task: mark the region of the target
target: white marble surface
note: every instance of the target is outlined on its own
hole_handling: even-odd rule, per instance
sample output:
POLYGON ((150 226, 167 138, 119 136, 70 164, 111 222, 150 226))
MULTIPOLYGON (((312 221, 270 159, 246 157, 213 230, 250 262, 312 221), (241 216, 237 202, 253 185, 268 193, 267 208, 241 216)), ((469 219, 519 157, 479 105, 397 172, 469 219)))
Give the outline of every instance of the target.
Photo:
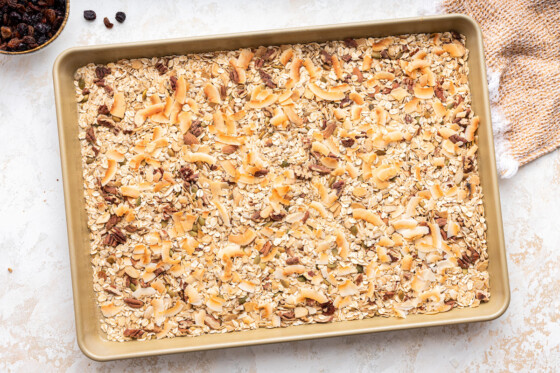
POLYGON ((229 372, 284 371, 392 371, 554 371, 560 364, 560 303, 559 298, 560 268, 560 152, 554 152, 521 169, 513 179, 500 182, 512 294, 510 309, 499 320, 485 323, 309 341, 102 363, 91 361, 82 354, 76 344, 60 165, 51 72, 54 59, 63 50, 72 46, 199 35, 412 16, 435 12, 432 1, 341 1, 337 0, 247 1, 82 1, 72 0, 70 21, 60 37, 44 51, 24 57, 0 57, 0 253, 0 371, 28 372, 73 371, 225 371, 229 372), (102 24, 101 19, 107 15, 113 16, 118 9, 127 12, 127 22, 108 31, 102 24), (81 11, 93 7, 99 18, 93 25, 83 20, 81 11))

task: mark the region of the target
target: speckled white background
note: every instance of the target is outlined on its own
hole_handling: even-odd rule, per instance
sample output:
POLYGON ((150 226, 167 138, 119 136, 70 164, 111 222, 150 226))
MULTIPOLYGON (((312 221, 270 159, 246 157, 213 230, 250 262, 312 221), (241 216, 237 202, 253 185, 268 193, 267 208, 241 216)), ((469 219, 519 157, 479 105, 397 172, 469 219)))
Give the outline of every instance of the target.
POLYGON ((71 46, 155 39, 391 18, 430 14, 436 11, 432 1, 351 0, 233 1, 165 1, 157 0, 113 1, 72 1, 70 21, 60 37, 44 51, 27 56, 0 56, 0 372, 103 371, 128 371, 132 372, 177 371, 255 372, 316 371, 406 372, 415 371, 554 371, 560 367, 560 197, 560 152, 554 152, 522 168, 513 179, 500 182, 500 188, 512 294, 511 304, 504 316, 493 322, 262 346, 102 363, 91 361, 80 352, 76 342, 57 134, 51 71, 54 59, 63 50, 71 46), (113 16, 118 9, 127 12, 127 21, 108 30, 101 24, 104 16, 113 16), (97 11, 98 20, 89 24, 81 18, 83 10, 92 8, 97 11))

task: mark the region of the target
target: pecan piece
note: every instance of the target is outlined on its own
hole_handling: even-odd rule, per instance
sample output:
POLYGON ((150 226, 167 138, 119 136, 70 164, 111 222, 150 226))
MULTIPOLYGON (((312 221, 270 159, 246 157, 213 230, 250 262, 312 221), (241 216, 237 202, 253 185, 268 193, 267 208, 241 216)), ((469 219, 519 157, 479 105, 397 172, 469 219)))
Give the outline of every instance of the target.
POLYGON ((357 82, 362 83, 364 79, 363 75, 359 68, 357 66, 353 68, 352 74, 353 75, 357 76, 357 82))
POLYGON ((164 75, 168 70, 167 66, 159 62, 155 65, 155 67, 160 75, 164 75))
POLYGON ((176 89, 177 82, 178 80, 176 76, 171 76, 170 79, 170 85, 173 91, 177 90, 176 89))
POLYGON ((261 78, 267 87, 272 88, 272 89, 277 87, 276 83, 273 82, 271 76, 263 70, 261 69, 258 70, 261 77, 261 78))
POLYGON ((110 113, 110 111, 108 107, 104 104, 98 107, 98 114, 105 115, 109 115, 110 113))
POLYGON ((267 169, 263 169, 256 171, 254 174, 255 177, 259 177, 266 176, 268 174, 269 170, 267 169))
POLYGON ((305 222, 309 219, 310 215, 309 211, 307 210, 305 213, 303 218, 302 219, 302 223, 305 224, 307 223, 305 222))
POLYGON ((447 222, 447 219, 443 218, 439 218, 434 221, 442 228, 444 227, 447 222))
POLYGON ((289 265, 299 264, 300 262, 299 258, 297 257, 291 257, 286 260, 286 264, 289 265))
POLYGON ((118 222, 123 218, 116 215, 111 215, 105 226, 105 228, 108 232, 109 231, 118 224, 118 222))
POLYGON ((343 188, 345 184, 345 182, 344 180, 340 180, 335 182, 334 182, 332 186, 332 189, 336 190, 337 197, 338 195, 339 197, 342 193, 343 188))
POLYGON ((335 313, 336 309, 332 301, 328 301, 328 302, 320 304, 320 305, 322 309, 323 315, 328 316, 332 315, 335 313))
POLYGON ((288 312, 284 312, 280 313, 280 317, 284 320, 291 321, 295 319, 295 315, 294 311, 286 311, 288 312))
POLYGON ((144 302, 140 300, 133 298, 124 298, 123 300, 129 307, 134 308, 141 308, 144 304, 144 302))
POLYGON ((192 134, 191 132, 187 132, 183 137, 184 143, 187 145, 193 145, 200 144, 200 143, 197 137, 192 134))
POLYGON ((232 154, 238 149, 238 146, 234 145, 226 145, 222 148, 222 152, 227 155, 232 154))
POLYGON ((355 139, 351 138, 343 138, 341 141, 342 145, 345 147, 352 147, 354 144, 355 143, 355 139))
POLYGON ((466 139, 456 134, 449 136, 449 140, 454 143, 460 142, 465 143, 467 143, 470 142, 466 139))
POLYGON ((326 127, 323 133, 324 138, 327 139, 333 134, 336 129, 336 123, 332 122, 334 121, 329 121, 331 122, 328 122, 326 127))
POLYGON ((185 182, 190 183, 197 180, 198 176, 197 172, 196 174, 195 174, 193 169, 187 166, 183 167, 179 170, 179 174, 180 176, 185 182))
POLYGON ((324 175, 332 173, 331 172, 331 171, 328 167, 318 164, 312 164, 308 166, 311 171, 315 171, 319 173, 324 175))
POLYGON ((344 40, 344 45, 345 43, 346 47, 353 48, 357 48, 358 46, 358 45, 355 39, 351 38, 347 38, 345 39, 344 40))
POLYGON ((281 212, 277 213, 274 213, 270 214, 270 219, 274 221, 281 221, 286 215, 285 213, 281 212))
POLYGON ((258 222, 261 219, 260 210, 258 210, 254 212, 251 216, 251 220, 256 221, 254 222, 258 222))
POLYGON ((142 337, 144 333, 144 331, 140 329, 130 329, 126 328, 123 333, 124 337, 126 337, 134 339, 138 339, 142 337))
POLYGON ((86 139, 89 143, 93 144, 96 142, 96 138, 95 133, 93 127, 90 126, 86 131, 86 139))
POLYGON ((232 69, 230 72, 230 78, 235 84, 239 84, 240 83, 240 79, 239 75, 236 70, 237 69, 232 69))
POLYGON ((261 255, 265 256, 268 255, 272 247, 272 245, 271 241, 267 241, 262 247, 259 251, 261 255))

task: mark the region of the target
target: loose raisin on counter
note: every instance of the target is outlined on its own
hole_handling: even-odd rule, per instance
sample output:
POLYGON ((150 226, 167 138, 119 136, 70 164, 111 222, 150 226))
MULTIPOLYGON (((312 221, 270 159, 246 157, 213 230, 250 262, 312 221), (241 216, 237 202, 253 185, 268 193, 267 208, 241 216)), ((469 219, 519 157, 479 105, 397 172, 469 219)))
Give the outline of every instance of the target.
POLYGON ((85 10, 84 13, 84 18, 89 21, 92 21, 96 19, 96 15, 95 11, 91 10, 85 10))
POLYGON ((105 26, 109 29, 113 28, 114 24, 110 22, 108 18, 106 16, 103 21, 105 26))
POLYGON ((123 12, 120 11, 116 13, 115 18, 117 22, 122 23, 124 22, 126 18, 126 14, 123 12))

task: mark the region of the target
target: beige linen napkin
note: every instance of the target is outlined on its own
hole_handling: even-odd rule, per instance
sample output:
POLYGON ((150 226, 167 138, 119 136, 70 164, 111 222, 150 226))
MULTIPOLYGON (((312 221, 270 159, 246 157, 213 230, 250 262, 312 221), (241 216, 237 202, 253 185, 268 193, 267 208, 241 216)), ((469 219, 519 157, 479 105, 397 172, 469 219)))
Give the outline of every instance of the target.
POLYGON ((480 24, 483 33, 491 96, 498 168, 502 177, 510 177, 516 173, 518 166, 523 165, 559 147, 560 143, 560 0, 444 0, 443 7, 446 13, 463 13, 471 16, 480 24))

